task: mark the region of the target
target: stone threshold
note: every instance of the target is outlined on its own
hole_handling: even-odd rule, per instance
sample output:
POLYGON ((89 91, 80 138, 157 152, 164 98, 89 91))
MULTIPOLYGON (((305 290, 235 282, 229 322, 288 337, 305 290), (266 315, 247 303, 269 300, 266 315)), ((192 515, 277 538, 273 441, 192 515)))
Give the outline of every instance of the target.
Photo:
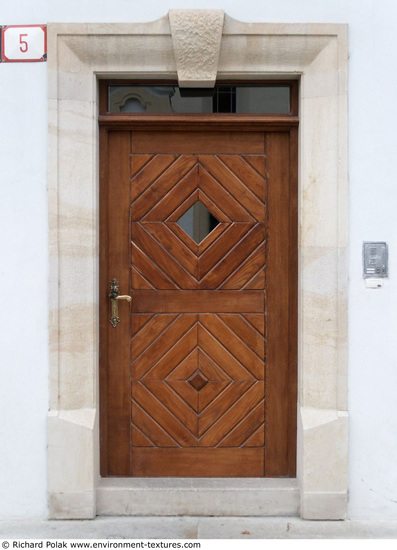
POLYGON ((297 479, 215 478, 101 478, 97 488, 97 505, 96 514, 104 516, 258 516, 297 516, 299 512, 299 489, 297 479))

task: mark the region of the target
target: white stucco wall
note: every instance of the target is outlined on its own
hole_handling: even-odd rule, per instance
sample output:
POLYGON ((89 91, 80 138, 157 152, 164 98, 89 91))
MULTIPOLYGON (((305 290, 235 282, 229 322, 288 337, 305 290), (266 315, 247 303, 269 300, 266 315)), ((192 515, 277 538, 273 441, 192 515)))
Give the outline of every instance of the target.
MULTIPOLYGON (((396 143, 397 111, 395 105, 397 46, 397 3, 393 0, 250 0, 243 2, 201 0, 200 8, 222 8, 232 17, 245 21, 282 22, 325 22, 349 24, 349 175, 350 182, 349 239, 349 335, 350 493, 349 516, 353 518, 397 518, 397 288, 395 275, 397 239, 397 183, 396 143), (361 248, 363 240, 386 240, 390 247, 390 277, 381 290, 366 290, 362 279, 361 248)), ((47 512, 46 497, 46 421, 48 402, 47 242, 48 238, 46 184, 47 141, 46 64, 4 64, 0 65, 0 270, 1 305, 0 312, 1 353, 0 358, 0 518, 45 517, 47 512)), ((29 24, 53 22, 107 22, 152 21, 166 14, 169 8, 198 8, 197 0, 151 0, 143 4, 126 0, 101 0, 60 2, 20 0, 13 2, 0 1, 0 24, 29 24)))

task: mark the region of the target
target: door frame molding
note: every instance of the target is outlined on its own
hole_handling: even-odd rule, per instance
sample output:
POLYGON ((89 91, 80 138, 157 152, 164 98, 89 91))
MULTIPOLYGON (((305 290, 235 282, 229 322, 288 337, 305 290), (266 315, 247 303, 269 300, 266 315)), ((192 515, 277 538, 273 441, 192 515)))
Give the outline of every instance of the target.
POLYGON ((127 513, 168 514, 257 515, 298 513, 306 519, 343 519, 347 512, 347 266, 347 25, 243 23, 219 14, 218 10, 175 10, 172 14, 152 23, 110 24, 48 24, 49 173, 50 308, 50 409, 48 421, 48 478, 49 512, 51 518, 90 518, 99 513, 120 513, 121 499, 128 499, 127 513), (174 481, 153 483, 141 480, 134 484, 121 480, 103 483, 99 475, 98 382, 98 80, 103 78, 170 79, 178 77, 187 85, 207 85, 213 78, 214 66, 217 80, 279 79, 300 77, 299 188, 298 434, 297 443, 297 481, 275 480, 249 480, 245 483, 215 480, 210 486, 206 480, 185 486, 174 481), (197 33, 189 32, 197 23, 211 28, 214 38, 196 46, 197 33), (211 53, 212 71, 209 76, 200 62, 196 65, 192 51, 211 53), (219 497, 211 510, 203 508, 203 499, 208 502, 208 492, 219 497), (229 504, 232 491, 239 495, 236 507, 231 511, 229 504), (145 494, 144 505, 137 507, 136 497, 145 494), (159 492, 166 496, 162 509, 159 492), (256 494, 253 505, 246 504, 256 494))

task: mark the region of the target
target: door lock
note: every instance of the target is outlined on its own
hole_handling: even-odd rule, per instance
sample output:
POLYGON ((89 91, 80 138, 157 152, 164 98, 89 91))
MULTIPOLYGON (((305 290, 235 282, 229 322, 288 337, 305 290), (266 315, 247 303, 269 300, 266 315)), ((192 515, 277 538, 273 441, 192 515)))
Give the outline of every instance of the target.
POLYGON ((114 328, 115 328, 120 321, 118 314, 118 300, 125 300, 131 303, 132 299, 130 295, 120 295, 119 288, 119 282, 115 278, 111 280, 110 285, 111 290, 109 294, 111 301, 111 315, 110 322, 114 328))

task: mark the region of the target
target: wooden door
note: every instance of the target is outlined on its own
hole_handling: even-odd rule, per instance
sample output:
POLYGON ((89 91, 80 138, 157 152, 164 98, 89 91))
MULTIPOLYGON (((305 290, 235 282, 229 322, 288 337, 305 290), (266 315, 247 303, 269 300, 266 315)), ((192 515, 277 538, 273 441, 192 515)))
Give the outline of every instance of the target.
POLYGON ((294 186, 294 158, 290 132, 236 131, 124 131, 105 131, 102 142, 101 241, 101 475, 119 476, 250 477, 295 475, 295 432, 296 267, 295 238, 296 192, 294 186), (132 304, 119 302, 120 323, 114 328, 110 323, 109 281, 115 277, 119 282, 121 294, 131 294, 132 304), (182 220, 199 205, 212 220, 201 235, 190 234, 182 220))

